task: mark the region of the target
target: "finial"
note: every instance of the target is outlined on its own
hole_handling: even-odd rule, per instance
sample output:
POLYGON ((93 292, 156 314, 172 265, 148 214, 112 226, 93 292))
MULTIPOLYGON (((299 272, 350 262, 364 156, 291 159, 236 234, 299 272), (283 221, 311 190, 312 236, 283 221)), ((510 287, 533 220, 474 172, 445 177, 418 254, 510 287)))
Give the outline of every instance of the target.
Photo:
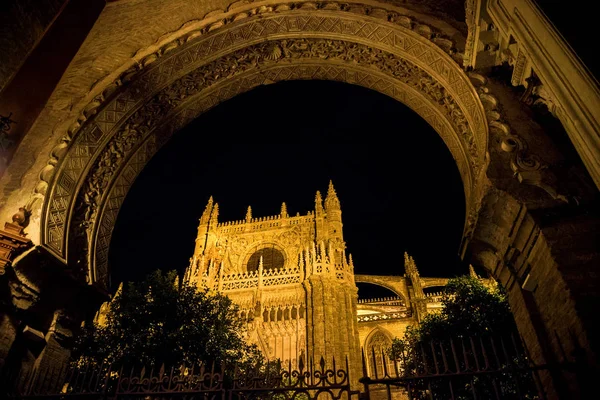
POLYGON ((336 195, 336 193, 331 179, 329 182, 328 191, 327 195, 336 195))
POLYGON ((411 256, 410 257, 406 251, 404 254, 404 262, 405 272, 410 275, 412 274, 419 275, 419 273, 414 260, 411 256))
POLYGON ((323 213, 323 202, 322 197, 320 191, 317 191, 315 197, 315 211, 316 215, 319 215, 323 213))
POLYGON ((354 267, 352 254, 350 252, 348 259, 349 257, 349 264, 352 268, 354 267))
POLYGON ((250 222, 252 218, 252 211, 251 206, 248 206, 247 212, 246 215, 246 222, 250 222))
POLYGON ((328 210, 335 209, 339 209, 340 207, 340 203, 336 193, 335 189, 331 180, 330 180, 326 198, 325 201, 325 208, 328 210))
POLYGON ((262 272, 263 270, 263 257, 261 254, 259 261, 259 263, 258 270, 262 272))
POLYGON ((283 202, 281 206, 281 213, 280 213, 282 218, 286 218, 290 215, 288 215, 287 207, 285 202, 283 202))
POLYGON ((218 203, 215 203, 211 213, 210 220, 211 222, 215 222, 218 220, 219 208, 218 203))
POLYGON ((470 263, 469 265, 469 275, 474 278, 479 278, 479 277, 475 271, 472 265, 470 263))
POLYGON ((203 213, 200 219, 200 223, 206 223, 209 221, 211 214, 213 206, 213 198, 211 195, 210 197, 203 213))

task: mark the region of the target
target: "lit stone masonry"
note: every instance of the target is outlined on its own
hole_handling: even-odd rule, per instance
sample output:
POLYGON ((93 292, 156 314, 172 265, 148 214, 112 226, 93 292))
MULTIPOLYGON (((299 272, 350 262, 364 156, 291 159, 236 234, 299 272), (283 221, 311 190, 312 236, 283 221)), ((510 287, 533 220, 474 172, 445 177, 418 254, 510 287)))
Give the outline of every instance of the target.
POLYGON ((327 361, 349 359, 350 372, 355 384, 360 376, 360 349, 390 345, 395 336, 402 337, 407 326, 416 324, 430 310, 440 308, 439 296, 425 296, 423 288, 444 285, 447 280, 443 278, 420 278, 413 259, 405 254, 406 276, 381 276, 355 275, 352 257, 346 254, 346 244, 343 238, 340 202, 331 181, 325 199, 317 191, 314 210, 304 215, 289 216, 284 202, 278 215, 255 218, 249 206, 244 220, 219 222, 219 206, 211 197, 200 220, 194 253, 184 278, 199 287, 226 294, 239 306, 239 315, 247 324, 247 341, 257 344, 267 359, 279 359, 287 365, 297 366, 301 357, 305 360, 318 360, 323 356, 327 361), (397 295, 393 297, 358 300, 358 291, 355 282, 364 282, 386 287, 397 295))

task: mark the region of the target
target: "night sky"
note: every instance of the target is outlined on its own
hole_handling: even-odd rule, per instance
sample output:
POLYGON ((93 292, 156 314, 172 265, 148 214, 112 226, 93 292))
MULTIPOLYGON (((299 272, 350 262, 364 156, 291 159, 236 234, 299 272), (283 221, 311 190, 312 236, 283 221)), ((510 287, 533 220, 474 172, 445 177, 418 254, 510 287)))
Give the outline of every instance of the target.
POLYGON ((357 273, 390 275, 403 273, 403 254, 405 250, 414 257, 422 276, 453 276, 467 272, 467 267, 459 260, 458 253, 465 213, 464 198, 461 179, 451 155, 436 132, 415 113, 402 104, 380 93, 348 84, 319 81, 293 81, 261 87, 230 100, 204 114, 174 136, 157 154, 142 172, 131 189, 120 211, 113 235, 109 256, 113 290, 120 281, 138 280, 155 269, 184 271, 192 255, 199 218, 211 194, 220 207, 219 221, 244 219, 248 205, 252 206, 254 217, 277 215, 284 200, 291 215, 314 210, 315 191, 320 190, 324 197, 331 178, 341 201, 344 236, 348 252, 352 253, 357 273))

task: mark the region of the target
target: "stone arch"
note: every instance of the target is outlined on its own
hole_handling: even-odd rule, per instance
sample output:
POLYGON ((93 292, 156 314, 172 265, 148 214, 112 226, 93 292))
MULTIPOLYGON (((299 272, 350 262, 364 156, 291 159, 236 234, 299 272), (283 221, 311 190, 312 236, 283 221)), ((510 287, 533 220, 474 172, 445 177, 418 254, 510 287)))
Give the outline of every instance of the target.
POLYGON ((407 301, 408 297, 408 293, 406 285, 405 278, 400 276, 383 276, 361 275, 354 275, 355 283, 366 283, 376 285, 387 289, 391 291, 401 298, 404 304, 406 305, 410 304, 407 301))
POLYGON ((77 269, 89 282, 105 286, 108 279, 107 260, 108 246, 120 205, 138 173, 171 134, 203 112, 225 100, 259 85, 293 79, 321 79, 342 81, 371 88, 401 101, 423 117, 441 136, 457 163, 463 182, 468 214, 475 213, 481 177, 485 172, 488 130, 483 106, 470 80, 451 56, 451 42, 424 25, 394 11, 353 3, 346 5, 327 1, 319 6, 307 2, 299 4, 285 3, 256 7, 250 5, 231 17, 205 24, 201 29, 189 31, 142 60, 141 67, 128 71, 85 108, 82 116, 69 129, 69 139, 54 149, 51 162, 42 174, 49 187, 42 182, 39 187, 46 192, 42 213, 41 242, 57 257, 77 269))

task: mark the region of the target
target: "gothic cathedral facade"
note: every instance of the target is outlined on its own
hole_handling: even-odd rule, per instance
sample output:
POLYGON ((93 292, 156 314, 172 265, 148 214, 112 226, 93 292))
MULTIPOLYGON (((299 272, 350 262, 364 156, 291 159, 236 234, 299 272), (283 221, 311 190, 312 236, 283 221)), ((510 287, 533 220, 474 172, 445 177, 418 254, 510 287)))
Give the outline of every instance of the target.
POLYGON ((289 216, 284 202, 279 215, 254 218, 249 206, 245 220, 230 222, 218 222, 219 207, 211 198, 200 220, 194 253, 185 278, 199 287, 204 287, 227 294, 240 309, 240 316, 247 321, 249 341, 256 343, 266 357, 297 365, 301 357, 305 360, 337 360, 341 362, 347 358, 350 365, 360 365, 360 353, 357 317, 357 291, 352 260, 346 253, 346 245, 343 238, 340 202, 331 182, 325 200, 318 191, 315 200, 315 210, 305 215, 289 216))
POLYGON ((413 259, 405 254, 405 276, 386 277, 355 274, 352 256, 346 253, 340 202, 331 181, 325 199, 316 191, 315 209, 304 215, 289 216, 284 202, 278 215, 255 218, 249 206, 244 221, 219 222, 219 207, 211 197, 200 219, 194 252, 184 279, 198 287, 226 294, 239 308, 240 317, 247 323, 247 339, 258 346, 267 359, 278 359, 297 368, 301 358, 305 363, 322 359, 332 363, 334 357, 340 363, 347 359, 352 375, 360 376, 361 348, 375 346, 380 349, 389 346, 394 336, 403 336, 406 327, 418 323, 426 313, 439 308, 439 293, 424 294, 423 286, 441 286, 447 282, 444 278, 420 278, 413 259), (377 284, 391 289, 396 295, 388 298, 358 299, 357 281, 377 284))

